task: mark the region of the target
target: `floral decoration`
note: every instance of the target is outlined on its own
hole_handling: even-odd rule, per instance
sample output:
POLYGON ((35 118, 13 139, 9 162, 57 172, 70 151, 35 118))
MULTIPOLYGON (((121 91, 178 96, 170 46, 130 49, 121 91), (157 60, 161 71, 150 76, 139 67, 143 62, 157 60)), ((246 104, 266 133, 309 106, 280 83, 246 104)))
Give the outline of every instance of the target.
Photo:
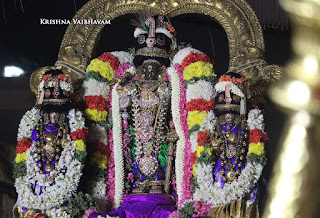
MULTIPOLYGON (((22 173, 14 173, 15 177, 15 185, 19 198, 16 204, 17 207, 35 208, 46 211, 47 215, 56 214, 58 212, 57 208, 67 202, 77 190, 82 172, 84 158, 79 159, 78 156, 85 157, 86 155, 86 148, 84 140, 87 130, 84 124, 84 119, 80 111, 70 110, 67 116, 71 133, 67 135, 69 143, 65 147, 62 152, 55 168, 50 174, 40 174, 40 170, 37 163, 38 157, 36 146, 34 140, 30 147, 31 136, 31 132, 35 127, 41 117, 39 109, 33 108, 24 115, 20 123, 18 133, 18 147, 17 152, 21 152, 20 148, 23 147, 22 153, 18 153, 14 164, 16 169, 23 164, 22 168, 26 171, 22 173), (31 186, 36 183, 42 187, 42 193, 39 195, 35 194, 31 186), (69 136, 72 135, 73 139, 69 136)), ((59 214, 65 214, 65 212, 59 211, 59 214)))

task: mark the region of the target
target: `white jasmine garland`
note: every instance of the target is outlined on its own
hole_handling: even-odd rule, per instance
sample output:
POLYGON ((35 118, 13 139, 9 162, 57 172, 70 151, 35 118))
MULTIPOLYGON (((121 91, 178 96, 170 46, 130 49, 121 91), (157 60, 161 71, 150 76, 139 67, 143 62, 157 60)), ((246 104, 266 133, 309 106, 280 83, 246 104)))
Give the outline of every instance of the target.
POLYGON ((99 82, 98 80, 91 78, 88 79, 83 82, 83 84, 84 96, 97 96, 102 95, 103 98, 108 99, 109 97, 110 87, 103 82, 99 82))
POLYGON ((34 128, 40 119, 41 118, 40 111, 40 110, 34 107, 35 108, 33 108, 25 113, 20 122, 18 130, 17 141, 19 141, 23 139, 24 137, 26 138, 30 138, 31 135, 34 128))
POLYGON ((230 184, 225 183, 221 190, 219 182, 213 183, 213 164, 203 165, 205 164, 197 164, 197 181, 200 188, 195 191, 194 195, 194 199, 197 200, 205 199, 207 203, 213 205, 217 205, 226 204, 232 201, 243 197, 253 189, 261 175, 263 167, 261 164, 257 163, 253 164, 254 163, 247 162, 245 169, 241 173, 237 181, 234 181, 230 184))
POLYGON ((207 130, 212 133, 213 132, 213 128, 215 125, 217 121, 217 118, 215 116, 213 111, 212 110, 208 112, 207 111, 207 116, 203 119, 203 123, 200 126, 200 131, 205 131, 207 130))
POLYGON ((197 144, 198 135, 199 131, 196 131, 192 132, 190 136, 191 148, 192 152, 198 151, 197 150, 197 146, 198 142, 197 144))
POLYGON ((216 92, 220 92, 225 91, 226 86, 227 84, 231 86, 230 91, 232 93, 243 98, 245 98, 244 94, 243 93, 236 85, 229 81, 224 81, 217 83, 215 86, 215 88, 216 92))
MULTIPOLYGON (((243 197, 251 191, 258 181, 262 173, 263 167, 262 163, 254 162, 250 162, 248 159, 246 165, 239 176, 237 180, 232 182, 231 184, 225 183, 223 188, 220 188, 220 181, 215 182, 213 176, 214 170, 214 166, 212 162, 206 165, 203 163, 197 163, 197 182, 199 186, 196 190, 193 196, 195 200, 205 200, 209 204, 213 205, 217 205, 226 204, 232 201, 243 197)), ((254 109, 250 111, 247 122, 250 130, 254 129, 258 126, 263 126, 263 116, 260 110, 254 109)))
POLYGON ((51 209, 46 211, 46 215, 50 216, 48 217, 61 218, 71 218, 71 216, 66 212, 60 208, 57 209, 55 208, 51 209))
POLYGON ((82 112, 78 111, 74 110, 76 109, 71 109, 68 114, 69 122, 69 123, 70 132, 73 132, 77 130, 82 129, 85 127, 85 120, 83 116, 82 117, 82 112))
MULTIPOLYGON (((46 210, 60 206, 68 200, 77 189, 82 173, 83 164, 73 157, 76 145, 70 138, 69 134, 68 137, 69 142, 63 150, 55 170, 46 175, 44 174, 40 174, 38 165, 37 163, 38 157, 35 141, 26 153, 26 158, 27 174, 28 175, 16 178, 15 182, 15 186, 20 200, 17 202, 17 206, 31 208, 36 208, 42 210, 46 210), (38 195, 34 192, 33 187, 34 183, 37 186, 42 186, 42 194, 38 195)), ((82 113, 71 110, 68 115, 70 129, 77 131, 76 127, 79 128, 84 128, 82 113)), ((34 129, 37 123, 30 119, 25 122, 32 123, 33 127, 29 127, 30 129, 34 129)), ((39 109, 35 114, 35 118, 38 112, 39 114, 39 109)), ((35 109, 30 111, 35 112, 35 109)))
POLYGON ((113 52, 109 52, 113 55, 117 57, 120 63, 120 64, 127 63, 132 64, 133 62, 133 58, 134 58, 129 52, 121 51, 115 51, 113 52))
POLYGON ((204 80, 200 80, 192 84, 188 84, 186 92, 186 96, 187 102, 191 101, 193 99, 204 99, 205 101, 209 101, 212 99, 214 99, 215 93, 215 91, 213 85, 209 82, 204 80))
POLYGON ((250 129, 252 130, 256 128, 261 130, 264 131, 264 121, 263 116, 261 112, 261 110, 257 109, 252 109, 254 110, 250 110, 248 114, 248 120, 247 122, 250 129))
POLYGON ((177 142, 176 153, 175 165, 176 177, 177 193, 179 201, 181 199, 182 189, 183 176, 184 158, 184 154, 185 144, 186 144, 184 135, 181 124, 180 115, 180 109, 179 104, 181 92, 180 87, 180 82, 179 77, 174 67, 169 67, 167 71, 171 78, 172 96, 171 105, 172 103, 172 116, 176 132, 178 134, 179 138, 177 142))
POLYGON ((200 54, 204 53, 194 48, 190 47, 185 47, 187 48, 184 48, 178 51, 174 57, 172 63, 173 66, 178 63, 179 64, 181 65, 184 58, 190 54, 192 53, 190 52, 197 53, 202 53, 200 54))
POLYGON ((105 179, 101 180, 92 184, 92 186, 93 194, 92 194, 94 199, 97 204, 99 211, 104 211, 106 210, 105 206, 106 207, 107 198, 106 193, 106 189, 107 187, 105 179))
POLYGON ((115 163, 115 200, 114 198, 115 207, 117 208, 121 205, 122 197, 124 190, 124 164, 122 146, 123 148, 122 139, 122 125, 120 112, 119 101, 119 95, 117 90, 116 89, 118 85, 117 83, 112 90, 112 109, 113 131, 114 155, 115 163))

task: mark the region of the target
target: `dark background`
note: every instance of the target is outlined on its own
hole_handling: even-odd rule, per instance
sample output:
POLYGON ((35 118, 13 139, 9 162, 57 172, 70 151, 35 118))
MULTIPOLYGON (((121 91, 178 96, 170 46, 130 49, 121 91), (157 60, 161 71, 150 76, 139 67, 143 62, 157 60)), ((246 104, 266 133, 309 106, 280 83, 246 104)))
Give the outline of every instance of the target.
MULTIPOLYGON (((72 19, 76 11, 80 9, 87 0, 71 1, 64 1, 60 0, 52 1, 28 0, 24 1, 16 0, 2 0, 0 8, 0 52, 0 155, 0 210, 0 217, 8 217, 16 196, 11 177, 11 163, 14 159, 17 129, 22 115, 34 105, 35 98, 29 87, 29 78, 32 72, 42 66, 54 65, 63 36, 68 25, 40 25, 40 18, 55 19, 72 19), (18 66, 26 71, 26 75, 16 78, 3 78, 3 70, 6 65, 18 66)), ((208 17, 190 14, 176 17, 171 20, 177 32, 177 41, 189 43, 196 48, 207 53, 216 62, 215 71, 219 76, 227 71, 229 58, 228 42, 224 30, 215 22, 208 17)), ((256 12, 262 24, 265 43, 265 59, 270 64, 284 65, 289 59, 292 52, 290 46, 290 28, 286 17, 279 7, 276 0, 271 10, 254 1, 248 0, 256 12), (273 13, 280 13, 278 21, 272 14, 262 16, 267 9, 273 13)), ((264 171, 264 177, 261 181, 260 208, 264 206, 266 185, 269 180, 271 171, 277 152, 277 146, 284 123, 285 117, 268 98, 267 98, 265 115, 266 123, 266 130, 270 139, 267 148, 268 163, 264 171)), ((111 25, 105 26, 93 58, 106 51, 126 50, 132 46, 133 34, 134 27, 130 26, 130 19, 133 15, 126 15, 111 21, 111 25)))

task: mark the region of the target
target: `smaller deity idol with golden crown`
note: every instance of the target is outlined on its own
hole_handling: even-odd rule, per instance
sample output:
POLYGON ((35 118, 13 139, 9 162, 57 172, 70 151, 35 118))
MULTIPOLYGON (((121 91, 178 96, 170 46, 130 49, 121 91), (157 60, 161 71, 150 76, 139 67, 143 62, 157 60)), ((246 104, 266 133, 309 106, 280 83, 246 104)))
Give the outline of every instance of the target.
POLYGON ((74 105, 70 99, 73 89, 69 78, 59 69, 52 67, 43 71, 38 89, 38 97, 36 106, 26 113, 21 120, 18 132, 16 154, 14 165, 15 186, 18 194, 18 198, 14 210, 15 217, 73 217, 83 215, 79 213, 92 206, 92 200, 90 196, 77 192, 86 155, 86 150, 85 139, 87 131, 82 113, 74 109, 74 105), (76 204, 77 201, 85 202, 81 206, 76 204))
POLYGON ((250 97, 249 82, 239 74, 233 73, 228 73, 221 76, 218 83, 215 86, 216 94, 215 101, 214 118, 210 128, 204 129, 199 132, 198 139, 197 154, 195 168, 195 189, 192 200, 184 204, 179 210, 180 215, 189 215, 198 214, 201 207, 202 215, 207 215, 213 217, 259 217, 257 200, 258 190, 257 183, 262 173, 262 170, 265 163, 264 146, 267 137, 264 131, 264 126, 262 112, 257 108, 252 108, 247 114, 247 108, 252 107, 248 101, 250 97))

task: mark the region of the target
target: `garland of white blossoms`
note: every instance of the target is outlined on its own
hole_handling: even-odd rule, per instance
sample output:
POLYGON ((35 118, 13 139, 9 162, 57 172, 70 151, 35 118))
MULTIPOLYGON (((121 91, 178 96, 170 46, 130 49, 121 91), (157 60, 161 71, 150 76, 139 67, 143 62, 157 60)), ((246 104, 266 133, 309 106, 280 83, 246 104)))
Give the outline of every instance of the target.
POLYGON ((122 146, 123 148, 122 141, 122 127, 120 111, 119 100, 119 94, 117 90, 116 91, 118 84, 116 84, 112 90, 112 109, 113 131, 114 154, 114 156, 115 164, 115 198, 114 203, 115 201, 115 207, 118 208, 121 204, 124 188, 124 164, 122 146))
MULTIPOLYGON (((62 152, 57 166, 55 170, 46 175, 38 173, 40 170, 37 163, 38 157, 35 141, 33 142, 31 147, 28 149, 26 161, 27 167, 27 175, 22 177, 16 178, 15 185, 18 195, 19 195, 18 206, 30 208, 36 208, 42 210, 50 209, 54 207, 59 206, 67 201, 77 189, 82 173, 83 164, 73 156, 76 146, 75 142, 71 140, 70 136, 68 135, 69 142, 62 152), (40 195, 35 194, 32 188, 34 182, 43 187, 43 193, 40 195)), ((84 119, 81 112, 80 112, 73 109, 68 112, 69 125, 71 132, 73 132, 84 128, 84 119)), ((40 110, 36 109, 32 109, 30 113, 32 113, 36 119, 32 118, 28 116, 24 116, 24 124, 19 127, 18 138, 25 134, 21 133, 23 126, 28 127, 27 133, 29 134, 35 127, 40 117, 40 110)))
MULTIPOLYGON (((233 181, 231 184, 225 183, 222 189, 220 188, 221 182, 213 182, 213 173, 214 167, 213 163, 208 164, 206 165, 202 163, 197 163, 197 180, 199 187, 194 194, 194 200, 199 200, 204 199, 208 204, 215 205, 219 205, 228 203, 232 201, 243 197, 250 192, 257 182, 260 177, 262 173, 263 168, 263 164, 256 162, 251 162, 247 159, 247 163, 244 169, 239 176, 237 181, 233 181)), ((264 125, 263 122, 263 116, 260 110, 254 109, 249 112, 248 117, 247 123, 250 129, 251 130, 257 128, 263 130, 264 125)))
POLYGON ((171 102, 172 106, 172 116, 176 132, 178 134, 179 138, 177 142, 175 161, 176 184, 178 197, 179 198, 181 197, 182 189, 183 170, 184 164, 184 157, 185 141, 185 137, 182 129, 180 117, 180 109, 179 104, 181 92, 180 88, 180 84, 179 77, 175 68, 173 67, 169 67, 167 71, 169 75, 171 78, 172 94, 172 98, 171 102))

